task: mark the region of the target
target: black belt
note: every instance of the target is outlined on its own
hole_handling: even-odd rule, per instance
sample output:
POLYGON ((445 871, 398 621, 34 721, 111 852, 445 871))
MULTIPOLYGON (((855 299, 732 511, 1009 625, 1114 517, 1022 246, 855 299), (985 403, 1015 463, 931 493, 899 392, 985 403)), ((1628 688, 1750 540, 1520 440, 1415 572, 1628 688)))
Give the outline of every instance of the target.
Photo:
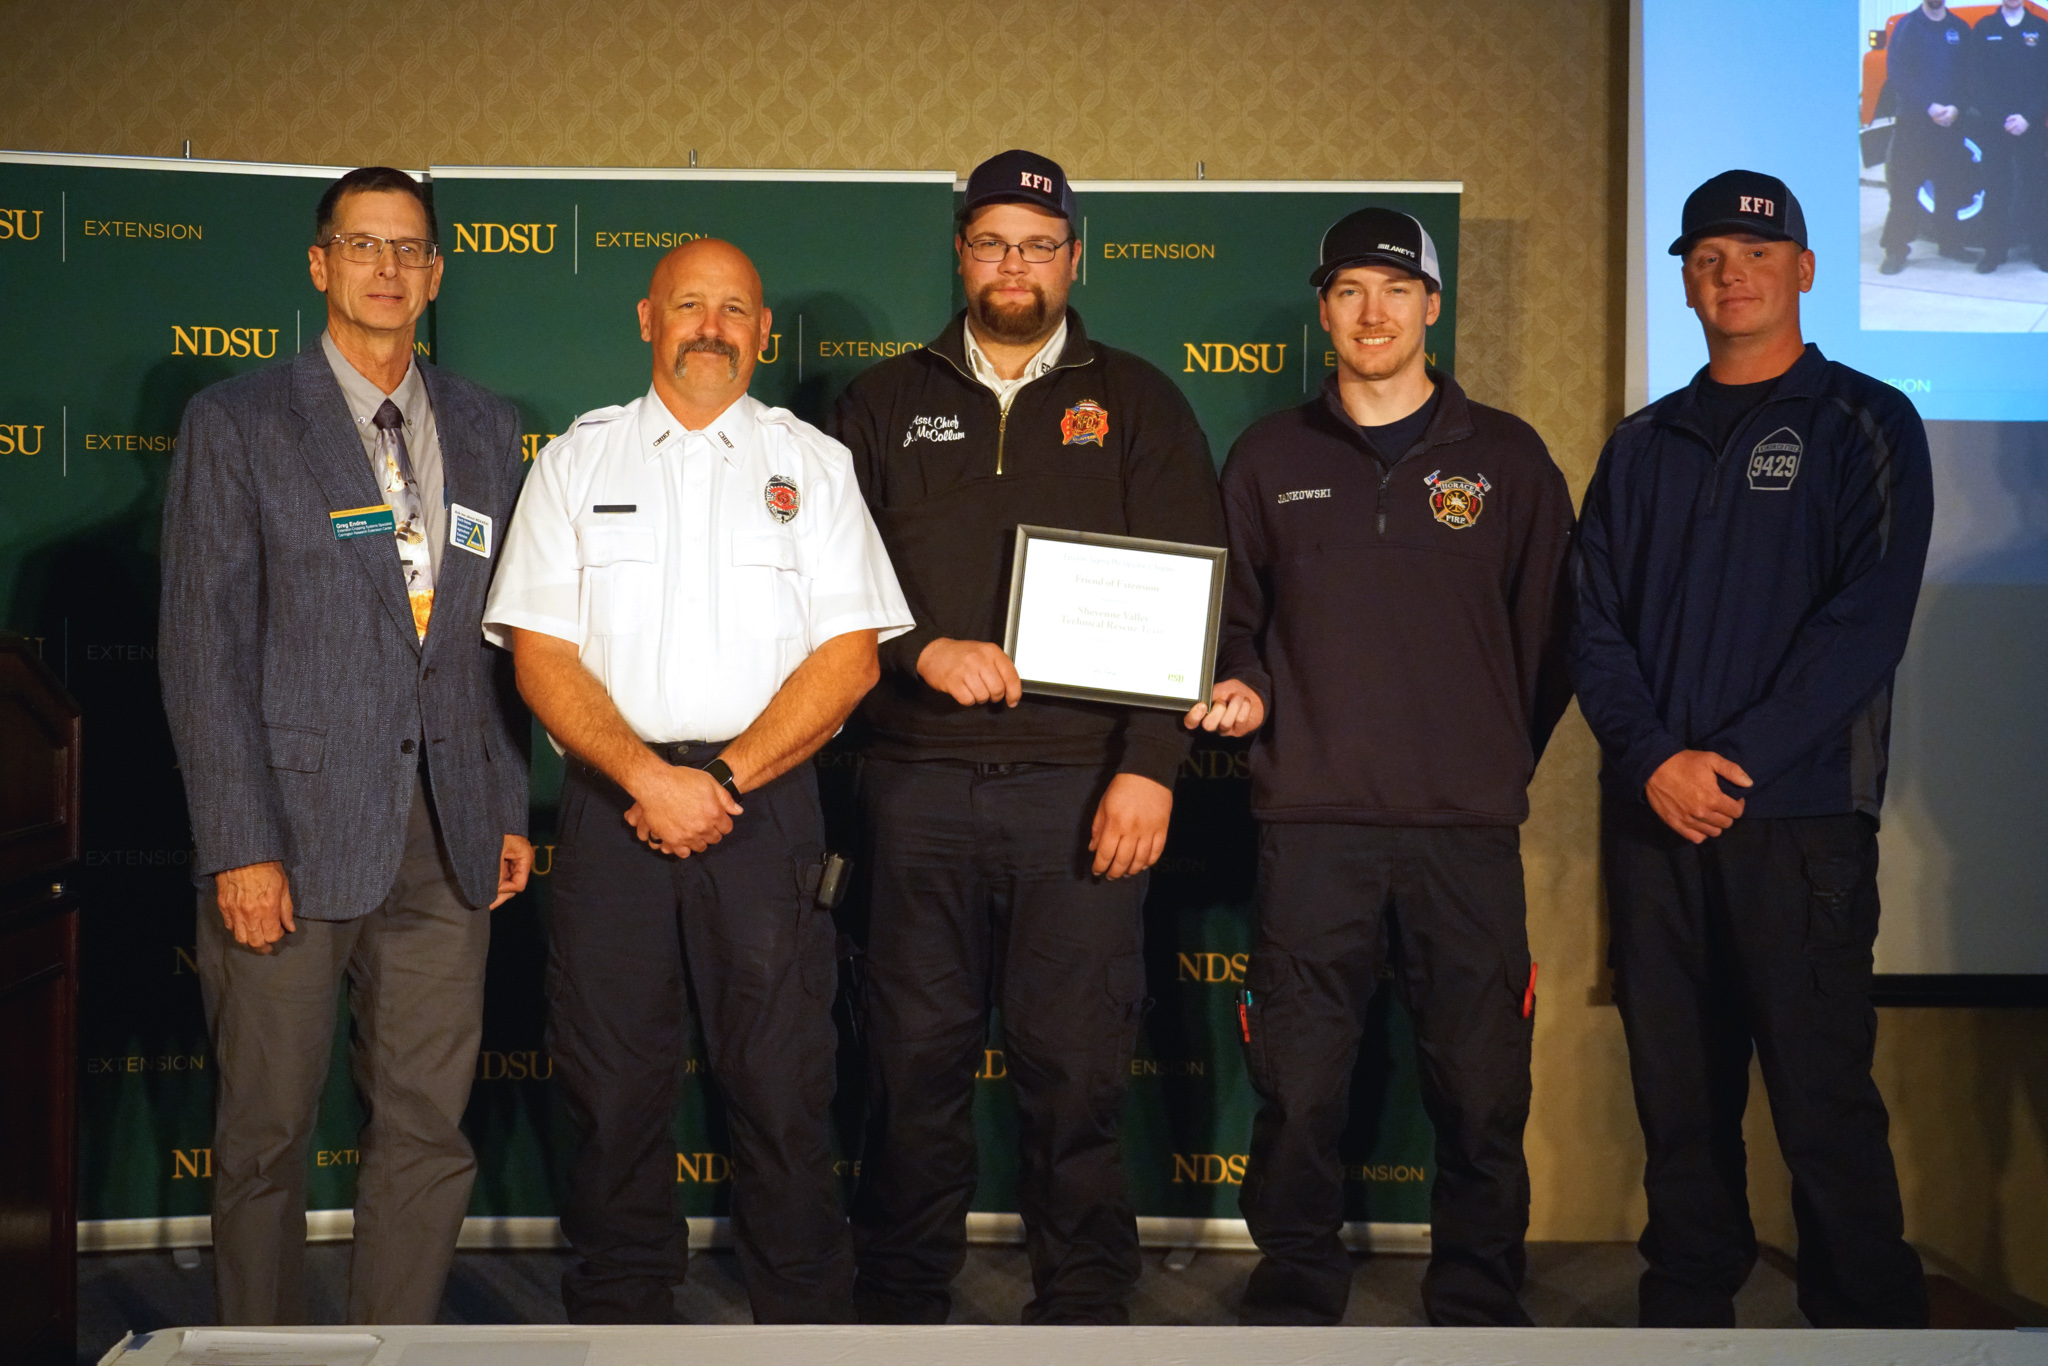
POLYGON ((701 767, 717 757, 732 742, 728 740, 713 742, 673 742, 650 745, 650 749, 667 762, 676 766, 701 767))

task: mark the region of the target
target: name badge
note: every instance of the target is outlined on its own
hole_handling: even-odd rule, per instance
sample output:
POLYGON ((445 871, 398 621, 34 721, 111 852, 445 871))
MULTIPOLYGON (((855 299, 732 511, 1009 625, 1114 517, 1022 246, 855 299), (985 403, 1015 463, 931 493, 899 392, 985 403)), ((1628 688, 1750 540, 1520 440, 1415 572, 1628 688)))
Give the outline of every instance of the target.
POLYGON ((330 523, 336 540, 347 540, 366 535, 394 536, 396 531, 394 511, 389 504, 330 512, 330 523))
POLYGON ((455 503, 450 509, 450 545, 486 558, 491 555, 493 525, 490 517, 455 503))

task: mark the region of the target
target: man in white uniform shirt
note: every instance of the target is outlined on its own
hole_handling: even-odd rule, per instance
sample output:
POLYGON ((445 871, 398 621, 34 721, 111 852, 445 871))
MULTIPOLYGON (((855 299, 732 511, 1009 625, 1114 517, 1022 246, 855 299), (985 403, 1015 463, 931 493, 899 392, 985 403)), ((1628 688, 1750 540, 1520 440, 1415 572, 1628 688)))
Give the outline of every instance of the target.
POLYGON ((521 693, 566 756, 549 927, 549 1045, 577 1136, 561 1224, 577 1256, 563 1282, 571 1322, 669 1322, 686 1250, 674 1213, 673 1116, 687 1003, 695 1002, 709 1066, 731 1114, 734 1238, 757 1322, 851 1322, 854 1265, 827 1144, 834 1075, 835 928, 811 891, 825 848, 812 756, 878 678, 877 644, 913 623, 841 444, 745 392, 772 322, 754 266, 730 243, 700 239, 664 257, 639 308, 642 338, 653 345, 653 389, 634 403, 588 413, 541 453, 512 521, 484 619, 486 635, 509 640, 521 693))

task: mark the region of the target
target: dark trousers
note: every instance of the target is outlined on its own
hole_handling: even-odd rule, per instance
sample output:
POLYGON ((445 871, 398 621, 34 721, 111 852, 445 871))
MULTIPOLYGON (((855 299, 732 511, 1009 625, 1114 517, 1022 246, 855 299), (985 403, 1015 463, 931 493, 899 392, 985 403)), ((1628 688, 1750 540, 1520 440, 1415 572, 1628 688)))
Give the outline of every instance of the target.
POLYGON ((1649 1265, 1640 1282, 1640 1316, 1644 1327, 1726 1327, 1734 1324, 1733 1298, 1754 1265, 1757 1245, 1747 1206, 1743 1123, 1752 1048, 1760 1063, 1779 1143, 1793 1178, 1800 1308, 1819 1327, 1925 1327, 1928 1309, 1918 1257, 1903 1239, 1903 1219, 1884 1103, 1870 1075, 1877 1020, 1870 1001, 1873 944, 1879 919, 1875 822, 1860 814, 1790 819, 1746 818, 1698 847, 1676 836, 1643 804, 1608 799, 1603 808, 1603 870, 1612 924, 1611 959, 1647 1156, 1648 1226, 1638 1246, 1649 1265))
POLYGON ((1880 241, 1885 252, 1903 252, 1917 238, 1932 236, 1943 247, 1959 247, 1962 235, 1954 213, 1967 199, 1966 185, 1968 161, 1961 126, 1939 127, 1921 110, 1901 111, 1895 124, 1886 161, 1886 175, 1890 204, 1880 241), (1935 211, 1931 217, 1916 197, 1921 184, 1932 181, 1935 211))
POLYGON ((1423 1304, 1433 1325, 1528 1325, 1520 1300, 1530 1192, 1522 1139, 1530 1103, 1531 1020, 1522 1013, 1531 977, 1518 830, 1487 827, 1404 828, 1272 822, 1261 826, 1256 938, 1246 986, 1249 1072, 1260 1101, 1240 1203, 1263 1257, 1250 1276, 1240 1315, 1246 1324, 1335 1324, 1345 1313, 1352 1263, 1340 1240, 1344 1192, 1339 1146, 1367 1009, 1384 965, 1414 1023, 1424 1106, 1435 1128, 1437 1169, 1431 1192, 1432 1257, 1422 1285, 1423 1304))
MULTIPOLYGON (((694 1001, 709 1071, 725 1099, 732 1145, 734 1242, 757 1322, 851 1322, 852 1254, 831 1160, 828 1129, 837 1033, 829 1014, 836 985, 833 922, 806 891, 806 877, 824 852, 815 770, 807 763, 741 798, 744 811, 723 841, 685 859, 656 853, 641 843, 623 819, 631 798, 602 775, 572 760, 565 776, 548 932, 548 1039, 565 1105, 576 1132, 561 1223, 577 1259, 563 1279, 563 1300, 572 1322, 671 1322, 673 1285, 681 1280, 688 1251, 675 1210, 677 1159, 673 1130, 688 1008, 694 1001)), ((707 762, 719 747, 705 745, 676 756, 680 762, 707 762)))
POLYGON ((862 1317, 871 1322, 944 1322, 950 1310, 950 1283, 965 1263, 965 1221, 976 1187, 977 1157, 971 1110, 992 1006, 1001 1010, 1004 1053, 1019 1112, 1020 1204, 1035 1292, 1023 1322, 1122 1324, 1141 1268, 1135 1220, 1125 1187, 1117 1135, 1136 1032, 1147 998, 1141 943, 1145 875, 1109 881, 1091 876, 1087 842, 1094 809, 1111 775, 1087 766, 869 761, 859 780, 871 909, 865 995, 870 1054, 870 1120, 853 1212, 862 1317))
POLYGON ((230 1326, 304 1323, 307 1152, 329 1070, 340 982, 348 982, 351 1068, 363 1108, 347 1313, 350 1323, 434 1324, 477 1168, 461 1123, 478 1061, 490 915, 461 902, 424 785, 415 780, 404 854, 387 900, 362 917, 338 922, 304 919, 266 955, 240 945, 225 928, 210 884, 198 899, 196 962, 217 1072, 213 1230, 216 1321, 230 1326))
POLYGON ((1998 122, 1979 130, 1976 138, 1983 152, 1982 173, 1986 190, 1979 219, 1988 260, 2001 260, 2020 239, 2031 241, 2037 263, 2048 263, 2048 233, 2043 233, 2043 182, 2048 179, 2048 157, 2041 128, 2030 125, 2026 133, 2017 137, 2007 133, 1998 122))

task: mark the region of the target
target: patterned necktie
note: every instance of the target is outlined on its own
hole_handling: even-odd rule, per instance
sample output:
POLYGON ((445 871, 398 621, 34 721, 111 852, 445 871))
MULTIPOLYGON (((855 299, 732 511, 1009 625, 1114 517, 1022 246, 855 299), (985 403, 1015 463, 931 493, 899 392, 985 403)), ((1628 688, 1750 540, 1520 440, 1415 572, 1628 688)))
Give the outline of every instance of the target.
POLYGON ((422 515, 422 500, 402 430, 403 418, 396 404, 387 398, 371 420, 378 433, 376 446, 383 488, 394 513, 396 541, 418 639, 423 644, 428 629, 434 597, 433 567, 422 515))

